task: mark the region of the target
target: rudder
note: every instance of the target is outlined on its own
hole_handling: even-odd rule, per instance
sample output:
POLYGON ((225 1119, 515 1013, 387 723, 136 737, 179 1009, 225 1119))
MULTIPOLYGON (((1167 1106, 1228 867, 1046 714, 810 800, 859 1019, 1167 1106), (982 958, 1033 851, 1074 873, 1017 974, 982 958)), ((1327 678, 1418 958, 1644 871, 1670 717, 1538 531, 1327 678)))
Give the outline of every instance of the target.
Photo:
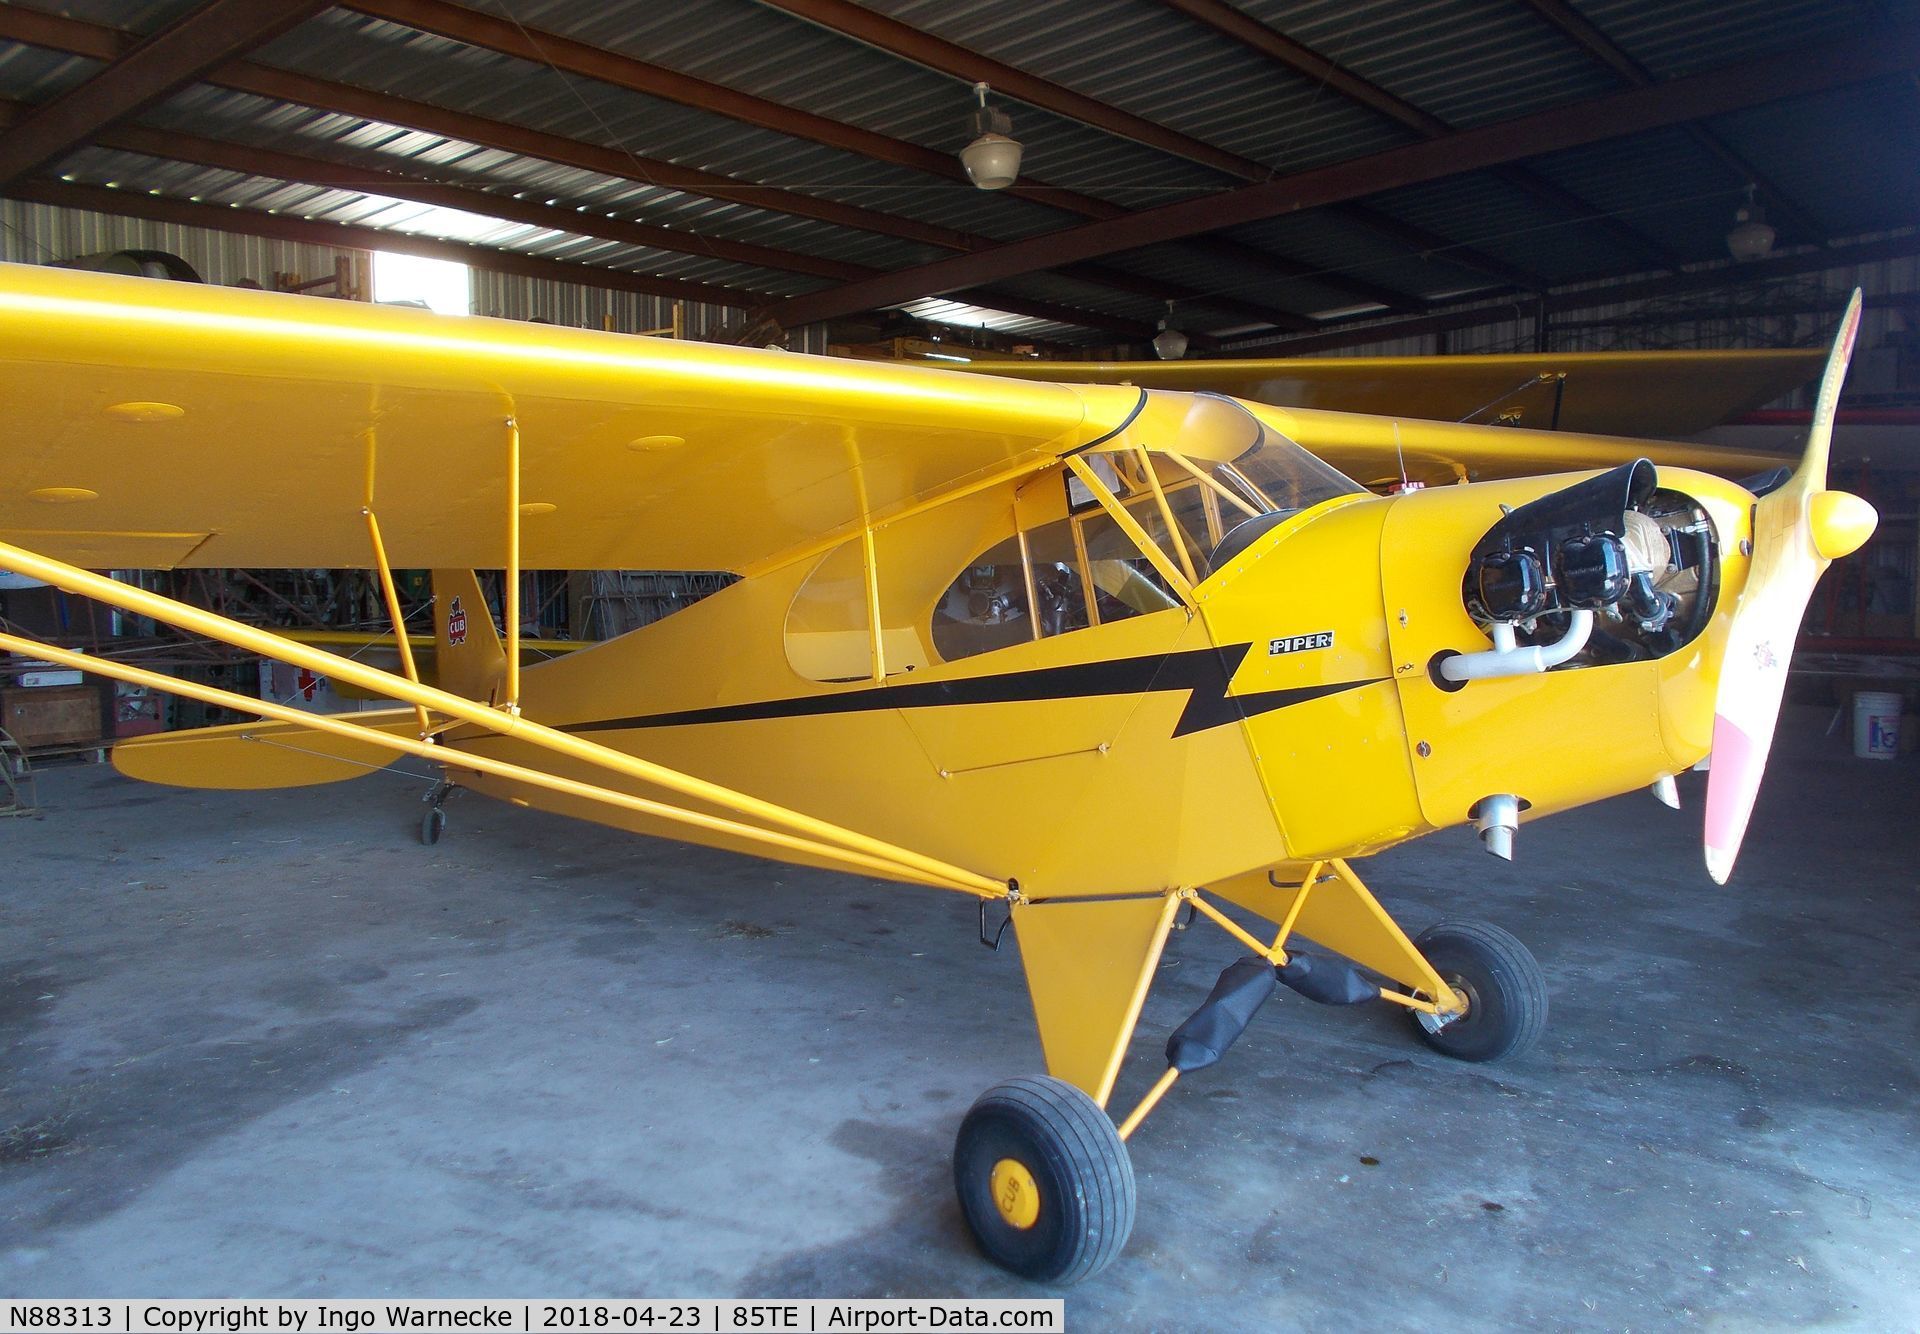
POLYGON ((432 579, 438 688, 490 705, 498 702, 505 675, 505 651, 485 595, 474 570, 433 570, 432 579))

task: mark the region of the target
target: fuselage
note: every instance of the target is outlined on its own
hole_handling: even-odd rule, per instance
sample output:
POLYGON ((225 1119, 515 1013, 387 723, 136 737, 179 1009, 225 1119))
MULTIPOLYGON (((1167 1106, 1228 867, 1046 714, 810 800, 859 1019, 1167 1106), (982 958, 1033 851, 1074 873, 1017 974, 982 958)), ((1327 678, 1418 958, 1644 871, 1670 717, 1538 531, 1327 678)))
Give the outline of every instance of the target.
MULTIPOLYGON (((1537 674, 1447 687, 1430 670, 1437 654, 1485 650, 1488 636, 1462 603, 1467 553, 1502 513, 1579 479, 1565 475, 1381 495, 1347 494, 1280 514, 1216 568, 1196 568, 1190 603, 1101 573, 1102 535, 1061 503, 1058 474, 969 498, 875 535, 881 634, 857 610, 862 557, 842 548, 755 575, 655 625, 525 673, 527 714, 614 747, 1022 885, 1032 895, 1075 895, 1212 883, 1274 865, 1371 852, 1466 820, 1485 796, 1515 793, 1529 819, 1649 784, 1697 763, 1708 750, 1719 655, 1746 568, 1742 545, 1749 493, 1710 475, 1667 469, 1660 492, 1712 530, 1713 567, 1696 575, 1697 622, 1683 639, 1537 674), (1066 617, 1045 583, 1071 575, 1047 544, 1080 558, 1085 605, 1066 617), (1008 609, 1023 597, 1030 627, 1008 609)), ((1213 499, 1203 508, 1170 468, 1165 498, 1196 551, 1239 517, 1213 499)), ((690 836, 624 812, 477 778, 476 788, 639 831, 690 836)), ((534 760, 511 740, 471 737, 464 744, 507 758, 534 760)))

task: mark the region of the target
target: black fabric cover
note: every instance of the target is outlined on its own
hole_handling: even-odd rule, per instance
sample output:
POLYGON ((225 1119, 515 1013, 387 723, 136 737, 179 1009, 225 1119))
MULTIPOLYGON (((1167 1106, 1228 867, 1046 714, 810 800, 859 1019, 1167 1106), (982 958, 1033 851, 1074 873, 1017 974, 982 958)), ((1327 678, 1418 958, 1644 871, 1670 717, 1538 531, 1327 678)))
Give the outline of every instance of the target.
POLYGON ((1366 979, 1353 964, 1330 957, 1291 953, 1286 965, 1276 970, 1278 980, 1308 999, 1322 1004, 1348 1005, 1380 998, 1380 988, 1366 979))
POLYGON ((1232 963, 1223 971, 1204 1003, 1169 1036, 1166 1051, 1169 1064, 1184 1074, 1216 1064, 1276 989, 1275 969, 1263 959, 1249 958, 1232 963))

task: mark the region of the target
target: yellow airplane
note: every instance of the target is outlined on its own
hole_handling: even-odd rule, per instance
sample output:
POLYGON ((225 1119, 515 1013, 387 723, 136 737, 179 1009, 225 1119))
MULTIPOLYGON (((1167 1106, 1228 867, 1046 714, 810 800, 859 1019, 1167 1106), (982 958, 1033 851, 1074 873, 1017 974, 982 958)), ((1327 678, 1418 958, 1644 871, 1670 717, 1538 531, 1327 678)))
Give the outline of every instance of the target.
MULTIPOLYGON (((1760 780, 1795 631, 1815 577, 1872 532, 1873 510, 1824 484, 1834 405, 1859 316, 1856 298, 1829 359, 1813 433, 1791 479, 1735 484, 1770 459, 1641 442, 1266 405, 1181 391, 1020 381, 47 269, 0 269, 0 377, 8 423, 0 491, 0 567, 398 701, 394 709, 324 718, 8 634, 0 648, 245 711, 261 722, 122 743, 114 760, 130 776, 190 786, 275 787, 338 781, 404 753, 433 760, 461 787, 623 828, 976 896, 985 942, 1013 926, 1048 1072, 996 1085, 963 1118, 953 1162, 964 1217, 989 1258, 1035 1280, 1084 1279, 1121 1251, 1136 1210, 1126 1142, 1178 1078, 1216 1062, 1280 983, 1320 1002, 1389 1002, 1436 1051, 1471 1061, 1517 1055, 1542 1031, 1546 984, 1526 947, 1495 926, 1451 921, 1410 939, 1363 884, 1352 863, 1409 838, 1469 822, 1504 856, 1521 822, 1638 787, 1671 793, 1673 775, 1714 754, 1705 821, 1708 869, 1726 879, 1760 780), (400 625, 394 568, 434 569, 437 684, 420 682, 409 636, 395 635, 396 673, 119 583, 89 568, 368 567, 400 625), (528 568, 731 570, 739 582, 644 630, 523 668, 518 572, 528 568), (1168 1043, 1167 1071, 1117 1124, 1106 1107, 1169 930, 1186 909, 1247 950, 1168 1043), (1393 464, 1406 455, 1554 463, 1562 474, 1370 494, 1315 453, 1393 464), (501 629, 472 571, 505 570, 501 629)), ((441 832, 438 789, 422 833, 441 832)))

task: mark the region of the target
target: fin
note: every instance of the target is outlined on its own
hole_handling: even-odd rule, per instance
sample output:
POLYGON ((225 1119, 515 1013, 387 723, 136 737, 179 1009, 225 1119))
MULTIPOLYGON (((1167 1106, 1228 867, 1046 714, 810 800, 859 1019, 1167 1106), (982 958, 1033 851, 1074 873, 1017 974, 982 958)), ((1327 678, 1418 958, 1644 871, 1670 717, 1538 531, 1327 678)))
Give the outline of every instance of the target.
MULTIPOLYGON (((112 762, 120 772, 138 780, 181 787, 240 790, 311 786, 354 779, 387 766, 400 756, 390 749, 287 722, 259 720, 247 723, 166 733, 124 741, 112 748, 112 762)), ((414 736, 420 729, 413 709, 375 710, 349 715, 355 723, 379 731, 414 736)))
POLYGON ((473 570, 433 570, 432 580, 438 688, 474 700, 495 704, 505 677, 505 651, 487 599, 473 570))

